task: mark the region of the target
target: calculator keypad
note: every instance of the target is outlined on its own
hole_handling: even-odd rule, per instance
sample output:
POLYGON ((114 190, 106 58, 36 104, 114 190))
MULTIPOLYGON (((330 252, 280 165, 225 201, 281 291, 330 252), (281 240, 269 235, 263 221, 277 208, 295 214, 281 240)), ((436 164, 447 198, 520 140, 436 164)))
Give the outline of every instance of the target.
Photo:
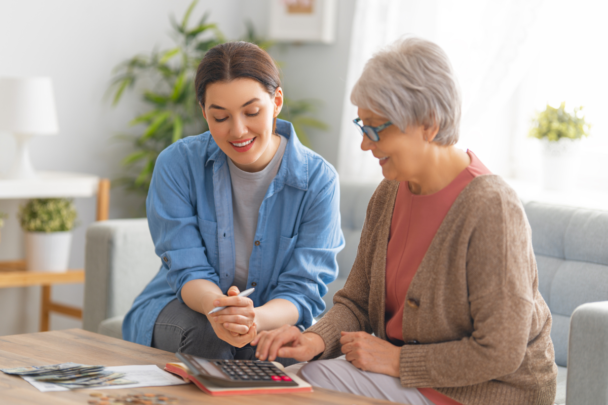
POLYGON ((277 385, 294 385, 293 380, 286 374, 272 363, 267 361, 251 360, 215 360, 211 362, 233 381, 271 382, 273 382, 277 385))

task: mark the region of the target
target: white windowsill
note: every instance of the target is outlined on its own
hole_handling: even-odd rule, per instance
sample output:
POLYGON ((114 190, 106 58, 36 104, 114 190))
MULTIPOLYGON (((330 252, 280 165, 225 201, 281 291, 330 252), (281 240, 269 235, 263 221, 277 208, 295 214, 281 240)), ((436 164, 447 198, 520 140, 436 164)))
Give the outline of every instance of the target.
POLYGON ((522 181, 513 179, 505 178, 505 180, 517 193, 522 200, 527 201, 536 201, 550 204, 571 206, 591 209, 608 210, 608 191, 598 191, 586 189, 580 189, 573 185, 572 190, 562 191, 552 191, 543 189, 541 184, 522 181))

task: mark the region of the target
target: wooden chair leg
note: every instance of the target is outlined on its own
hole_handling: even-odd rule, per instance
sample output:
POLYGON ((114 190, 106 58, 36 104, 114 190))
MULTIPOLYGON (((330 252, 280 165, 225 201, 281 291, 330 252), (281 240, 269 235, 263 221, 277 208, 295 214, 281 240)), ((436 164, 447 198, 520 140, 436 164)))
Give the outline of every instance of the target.
POLYGON ((51 285, 42 285, 41 303, 40 324, 40 332, 44 332, 49 331, 50 315, 51 291, 51 285))
POLYGON ((110 180, 106 179, 100 179, 98 188, 97 199, 97 210, 96 221, 104 221, 109 219, 109 211, 110 189, 110 180))

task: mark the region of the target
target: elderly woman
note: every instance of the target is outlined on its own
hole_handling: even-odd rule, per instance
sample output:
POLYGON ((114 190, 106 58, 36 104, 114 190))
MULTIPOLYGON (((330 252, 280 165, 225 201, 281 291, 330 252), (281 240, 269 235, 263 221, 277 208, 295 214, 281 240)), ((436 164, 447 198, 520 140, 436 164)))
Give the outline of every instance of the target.
POLYGON ((385 178, 370 200, 356 260, 344 288, 334 295, 334 306, 321 320, 303 333, 289 325, 259 335, 254 341, 259 359, 288 357, 311 362, 301 370, 302 375, 315 386, 411 404, 554 404, 557 371, 550 333, 552 316, 538 289, 538 279, 530 228, 517 195, 499 176, 492 175, 474 153, 457 149, 461 103, 458 88, 447 56, 437 45, 421 39, 407 38, 376 54, 367 64, 350 97, 358 109, 357 125, 363 135, 361 147, 379 160, 385 178), (344 354, 346 359, 333 359, 344 354))

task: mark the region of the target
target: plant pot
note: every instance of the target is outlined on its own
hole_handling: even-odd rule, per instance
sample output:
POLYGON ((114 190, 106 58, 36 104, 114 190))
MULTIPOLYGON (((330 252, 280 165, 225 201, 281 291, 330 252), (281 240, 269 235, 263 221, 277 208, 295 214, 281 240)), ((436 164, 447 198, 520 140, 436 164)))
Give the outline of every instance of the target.
POLYGON ((37 232, 26 232, 26 254, 27 270, 31 271, 54 272, 62 272, 68 269, 69 258, 72 236, 72 232, 55 232, 51 233, 37 232))
POLYGON ((580 149, 580 140, 574 140, 567 138, 563 138, 558 141, 549 141, 545 139, 542 140, 542 183, 544 188, 548 190, 560 191, 564 191, 572 188, 577 170, 578 166, 578 157, 580 149))

